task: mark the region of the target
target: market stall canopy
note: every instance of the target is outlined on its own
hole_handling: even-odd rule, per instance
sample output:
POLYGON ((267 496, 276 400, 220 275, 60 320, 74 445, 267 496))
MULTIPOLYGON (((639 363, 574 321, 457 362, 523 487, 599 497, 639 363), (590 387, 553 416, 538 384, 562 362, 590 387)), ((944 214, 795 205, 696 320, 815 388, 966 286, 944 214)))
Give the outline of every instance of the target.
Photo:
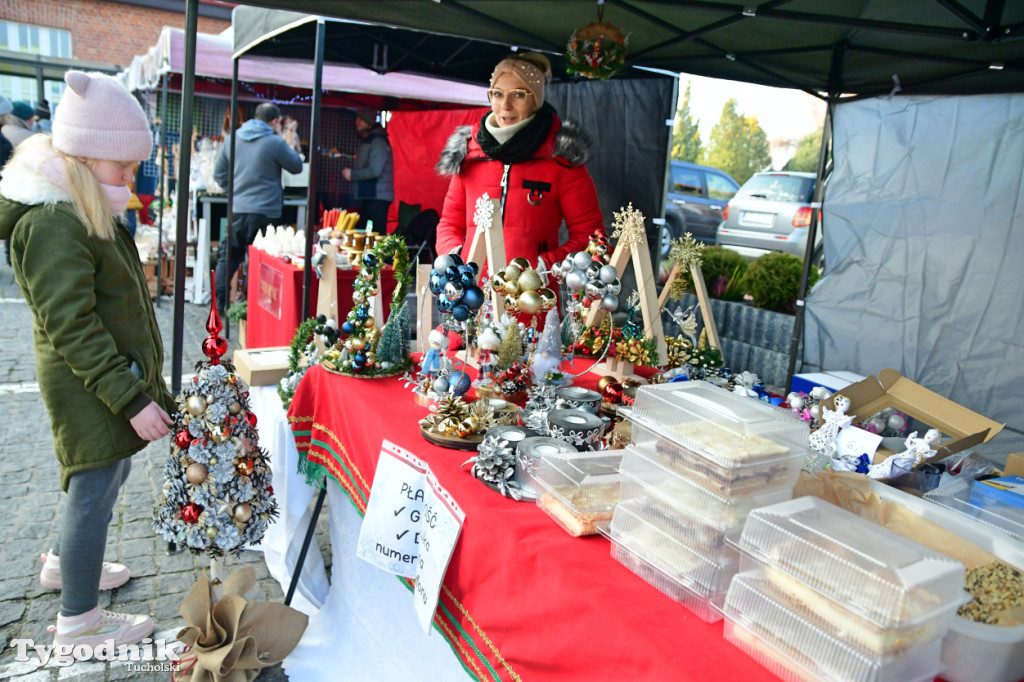
MULTIPOLYGON (((995 0, 755 0, 743 3, 714 0, 607 0, 603 18, 629 34, 629 65, 819 92, 873 96, 894 90, 894 76, 907 94, 973 94, 1024 91, 1024 3, 995 0)), ((512 46, 562 54, 571 33, 596 19, 595 0, 293 0, 288 9, 363 23, 331 25, 326 50, 328 61, 364 64, 380 72, 409 71, 485 83, 495 62, 512 46), (382 25, 408 31, 380 32, 382 25)), ((254 0, 247 4, 262 6, 235 8, 235 51, 274 56, 293 53, 293 41, 305 41, 311 51, 314 17, 262 9, 281 5, 280 0, 254 0)), ((564 74, 562 59, 554 59, 556 71, 564 74)))
MULTIPOLYGON (((484 87, 458 82, 448 82, 413 74, 401 73, 382 74, 365 68, 325 64, 323 74, 323 88, 330 91, 359 93, 402 99, 451 103, 469 106, 481 106, 487 102, 484 87)), ((182 29, 164 27, 157 43, 145 55, 135 57, 131 65, 122 75, 123 82, 131 90, 151 90, 159 87, 161 77, 166 73, 180 74, 184 65, 185 34, 182 29)), ((314 81, 314 67, 310 60, 250 58, 239 60, 239 80, 246 82, 263 83, 309 89, 314 81)), ((196 76, 201 78, 232 79, 232 40, 229 34, 200 34, 196 36, 196 76)))

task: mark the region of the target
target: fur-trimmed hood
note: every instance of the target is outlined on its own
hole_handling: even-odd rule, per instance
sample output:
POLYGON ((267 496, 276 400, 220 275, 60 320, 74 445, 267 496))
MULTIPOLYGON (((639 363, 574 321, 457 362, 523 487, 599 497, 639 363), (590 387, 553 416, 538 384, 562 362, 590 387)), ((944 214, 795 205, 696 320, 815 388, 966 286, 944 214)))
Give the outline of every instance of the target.
POLYGON ((8 239, 19 219, 36 205, 53 205, 63 202, 71 202, 71 196, 65 189, 56 185, 40 172, 17 163, 8 163, 3 169, 3 176, 0 180, 0 198, 7 201, 0 201, 0 239, 8 239))
MULTIPOLYGON (((474 158, 485 158, 475 141, 475 134, 479 127, 479 123, 472 126, 459 126, 447 141, 435 170, 439 175, 448 176, 456 175, 461 171, 462 165, 470 156, 474 158)), ((592 142, 590 137, 574 120, 562 120, 558 131, 554 137, 554 143, 550 156, 563 159, 573 166, 580 166, 586 163, 590 146, 592 142)))

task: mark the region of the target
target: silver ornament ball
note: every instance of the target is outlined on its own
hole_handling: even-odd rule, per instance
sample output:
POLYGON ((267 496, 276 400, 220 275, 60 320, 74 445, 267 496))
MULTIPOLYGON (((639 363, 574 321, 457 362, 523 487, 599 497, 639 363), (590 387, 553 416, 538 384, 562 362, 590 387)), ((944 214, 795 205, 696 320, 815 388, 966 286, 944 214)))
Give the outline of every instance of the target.
POLYGON ((587 285, 587 278, 582 270, 574 269, 566 275, 565 280, 569 289, 575 291, 580 291, 587 285))
POLYGON ((618 273, 614 266, 608 265, 600 266, 599 275, 600 280, 605 284, 610 284, 613 282, 617 281, 618 273))
POLYGON ((615 311, 618 307, 619 303, 617 295, 608 293, 601 298, 601 308, 606 311, 611 312, 615 311))
POLYGON ((586 270, 593 261, 591 255, 584 251, 579 251, 572 255, 574 266, 575 268, 581 270, 586 270))

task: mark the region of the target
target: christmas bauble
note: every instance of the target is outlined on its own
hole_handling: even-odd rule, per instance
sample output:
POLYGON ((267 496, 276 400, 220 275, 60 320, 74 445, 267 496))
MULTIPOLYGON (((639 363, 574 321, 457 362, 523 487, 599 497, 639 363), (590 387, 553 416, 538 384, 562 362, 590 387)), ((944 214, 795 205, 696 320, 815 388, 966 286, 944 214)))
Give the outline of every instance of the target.
POLYGON ((574 253, 573 258, 573 262, 574 268, 581 271, 585 271, 593 261, 592 256, 584 251, 574 253))
POLYGON ((621 281, 617 278, 611 282, 606 284, 606 293, 616 295, 621 292, 621 281))
POLYGON ((471 385, 471 379, 469 375, 462 371, 454 371, 449 375, 448 382, 448 391, 458 396, 464 395, 469 389, 471 385))
POLYGON ((255 427, 257 423, 257 419, 256 414, 248 410, 246 414, 246 419, 251 427, 255 427))
POLYGON ((517 299, 517 303, 519 310, 530 315, 535 314, 540 311, 543 304, 543 298, 535 291, 530 290, 521 292, 517 299))
POLYGON ((470 315, 470 311, 469 307, 461 303, 453 307, 452 313, 456 320, 461 322, 469 319, 470 315))
POLYGON ((447 391, 449 384, 448 379, 444 377, 438 377, 432 382, 431 386, 433 390, 438 393, 443 393, 447 391))
POLYGON ((602 391, 602 397, 604 401, 613 404, 621 402, 624 390, 622 384, 616 381, 613 381, 605 386, 602 391))
POLYGON ((601 299, 601 309, 609 312, 613 312, 618 308, 619 302, 617 295, 609 293, 606 293, 601 299))
POLYGON ((525 271, 531 267, 530 262, 526 258, 522 257, 516 257, 509 262, 509 267, 513 267, 517 268, 520 272, 525 271))
POLYGON ((585 293, 588 298, 595 299, 601 298, 604 293, 605 285, 598 280, 592 280, 587 283, 585 287, 585 293))
POLYGON ((444 292, 446 297, 453 301, 459 301, 462 297, 464 290, 464 288, 460 282, 449 282, 445 285, 444 292))
POLYGON ((174 443, 179 449, 184 450, 188 448, 191 442, 191 435, 187 429, 183 429, 175 434, 174 439, 174 443))
POLYGON ((186 402, 186 409, 191 416, 198 416, 204 413, 207 408, 207 402, 204 396, 196 395, 187 397, 186 402))
POLYGON ((587 281, 587 277, 582 269, 574 269, 567 274, 565 278, 566 284, 571 291, 581 291, 586 285, 587 281))
POLYGON ((355 351, 359 351, 365 348, 367 344, 366 339, 362 337, 354 337, 348 340, 348 347, 355 351))
POLYGON ((482 289, 474 284, 465 288, 461 302, 470 309, 473 310, 479 309, 483 303, 484 299, 484 295, 482 289))
POLYGON ((557 303, 557 297, 554 291, 549 288, 543 287, 537 290, 537 292, 540 296, 542 300, 542 310, 551 310, 557 303))
POLYGON ((202 347, 202 351, 207 357, 214 358, 221 358, 227 351, 228 346, 227 342, 224 338, 217 336, 211 336, 203 340, 202 347))
POLYGON ((498 274, 493 275, 490 281, 491 288, 497 292, 504 292, 504 287, 506 283, 505 279, 501 273, 496 273, 498 274))
POLYGON ((219 532, 217 528, 213 526, 207 526, 205 530, 205 534, 211 539, 215 539, 219 532))
POLYGON ((433 269, 439 272, 444 272, 449 267, 455 264, 455 262, 451 255, 438 255, 433 262, 433 269))
POLYGON ((517 281, 512 279, 510 279, 506 276, 506 280, 503 291, 510 296, 516 296, 520 293, 521 289, 517 281))
POLYGON ((236 471, 241 475, 249 476, 254 471, 255 463, 251 457, 243 457, 236 460, 235 465, 236 471))
POLYGON ((207 478, 208 471, 206 466, 196 462, 194 462, 186 467, 186 477, 189 482, 196 485, 202 484, 207 478))
POLYGON ((223 425, 221 426, 216 426, 210 430, 210 437, 213 442, 217 444, 223 443, 230 438, 231 434, 230 427, 223 425))
POLYGON ((437 295, 445 288, 446 279, 439 273, 433 273, 429 279, 429 287, 432 294, 437 295))
POLYGON ((596 261, 592 261, 588 266, 585 271, 588 279, 593 280, 598 280, 600 272, 602 266, 598 263, 596 261))
POLYGON ((234 506, 232 517, 233 515, 234 520, 240 523, 245 523, 249 521, 252 516, 252 509, 250 503, 241 503, 234 506))
POLYGON ((355 327, 352 322, 346 320, 346 321, 342 323, 341 328, 342 333, 349 335, 355 331, 355 327))
POLYGON ((363 265, 371 268, 376 265, 377 261, 377 257, 373 252, 364 254, 362 261, 363 265))
POLYGON ((195 523, 198 519, 203 510, 203 507, 195 503, 190 503, 181 509, 181 516, 182 520, 190 524, 195 523))
POLYGON ((543 284, 543 282, 536 270, 530 269, 523 272, 519 277, 517 282, 521 291, 537 291, 543 284))
POLYGON ((479 423, 476 417, 470 416, 465 419, 457 425, 456 434, 460 437, 464 438, 476 432, 479 423))
POLYGON ((898 412, 889 416, 887 420, 887 424, 888 428, 898 433, 904 431, 906 424, 906 420, 904 416, 898 412))
POLYGON ((240 413, 242 408, 241 402, 235 401, 231 401, 228 406, 228 410, 230 414, 236 415, 240 413))
POLYGON ((600 378, 597 384, 597 388, 598 392, 603 392, 604 388, 609 384, 617 381, 615 377, 610 375, 605 375, 600 378))
POLYGON ((360 368, 365 366, 367 357, 365 353, 358 352, 353 355, 352 361, 354 366, 360 368))
POLYGON ((606 284, 609 284, 615 281, 618 277, 618 272, 612 265, 603 265, 599 271, 599 277, 600 281, 606 284))

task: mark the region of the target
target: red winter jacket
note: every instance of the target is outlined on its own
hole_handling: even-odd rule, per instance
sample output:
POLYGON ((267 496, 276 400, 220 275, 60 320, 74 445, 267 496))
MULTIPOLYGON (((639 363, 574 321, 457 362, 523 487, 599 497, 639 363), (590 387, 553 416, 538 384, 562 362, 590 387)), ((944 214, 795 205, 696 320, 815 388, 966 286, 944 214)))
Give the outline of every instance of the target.
POLYGON ((486 192, 491 199, 502 198, 502 179, 507 167, 508 175, 502 220, 507 262, 522 256, 535 266, 539 255, 548 266, 563 260, 568 253, 585 249, 594 230, 604 232, 603 218, 594 184, 583 164, 586 152, 581 133, 569 121, 563 126, 556 115, 550 131, 532 159, 507 166, 485 155, 475 138, 481 124, 459 127, 448 141, 437 169, 440 174, 452 176, 437 231, 436 250, 438 254, 449 253, 461 244, 463 257, 467 257, 474 228, 473 216, 477 199, 486 192), (559 246, 559 228, 564 219, 570 235, 566 244, 559 246))

